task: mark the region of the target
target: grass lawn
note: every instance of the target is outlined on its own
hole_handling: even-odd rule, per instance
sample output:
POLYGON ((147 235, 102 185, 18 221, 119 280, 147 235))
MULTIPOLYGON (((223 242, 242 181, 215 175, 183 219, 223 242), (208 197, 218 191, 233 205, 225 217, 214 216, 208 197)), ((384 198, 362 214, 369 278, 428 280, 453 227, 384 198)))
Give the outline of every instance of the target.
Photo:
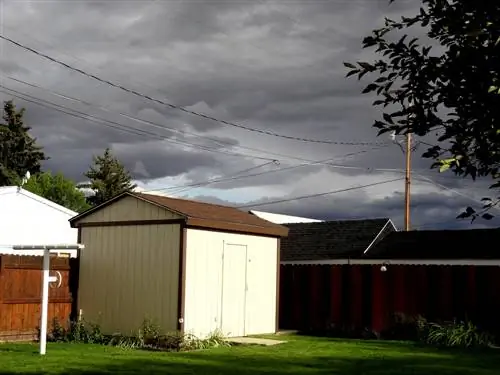
POLYGON ((107 373, 141 374, 146 373, 190 374, 208 375, 213 374, 235 375, 256 374, 344 374, 369 375, 373 374, 452 375, 472 374, 477 375, 497 375, 500 370, 500 351, 468 352, 422 348, 415 344, 398 342, 342 340, 293 336, 279 336, 288 343, 271 347, 241 346, 186 353, 160 353, 81 344, 48 344, 46 357, 40 358, 37 353, 38 346, 31 344, 0 344, 0 374, 33 374, 37 373, 50 374, 76 374, 107 373))

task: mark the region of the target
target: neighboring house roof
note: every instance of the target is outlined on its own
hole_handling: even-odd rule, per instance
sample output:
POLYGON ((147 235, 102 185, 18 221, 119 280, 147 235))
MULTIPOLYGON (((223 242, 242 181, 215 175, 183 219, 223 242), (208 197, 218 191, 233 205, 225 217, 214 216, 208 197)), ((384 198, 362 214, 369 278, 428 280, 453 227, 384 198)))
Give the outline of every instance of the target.
POLYGON ((419 259, 432 260, 485 259, 500 259, 500 253, 497 246, 500 242, 500 228, 490 229, 452 230, 437 230, 398 232, 391 233, 378 243, 366 254, 364 258, 369 259, 385 259, 412 260, 419 259))
POLYGON ((267 220, 276 224, 300 223, 315 222, 321 222, 322 220, 315 219, 302 217, 279 214, 253 210, 249 210, 250 213, 263 219, 267 220))
POLYGON ((391 220, 387 218, 380 218, 376 219, 351 220, 316 222, 318 223, 301 223, 285 224, 289 229, 289 236, 281 240, 281 262, 287 262, 313 261, 354 257, 361 257, 373 244, 382 239, 384 235, 396 230, 391 220))
POLYGON ((77 226, 77 221, 97 210, 101 209, 108 205, 125 196, 131 196, 161 207, 176 213, 184 218, 187 225, 195 227, 244 232, 249 233, 282 237, 288 235, 288 228, 268 221, 236 208, 203 202, 174 198, 164 196, 140 193, 126 192, 96 207, 90 209, 81 214, 70 219, 70 223, 74 226, 77 226))
POLYGON ((73 216, 77 214, 77 212, 71 210, 54 202, 21 188, 16 186, 5 186, 0 188, 0 199, 9 199, 9 194, 17 194, 22 195, 54 209, 62 212, 70 216, 73 216))
MULTIPOLYGON (((39 256, 43 255, 43 250, 14 250, 13 245, 73 245, 77 240, 77 231, 70 227, 67 220, 76 215, 77 213, 49 200, 16 186, 0 187, 0 254, 9 254, 39 256)), ((61 251, 67 253, 73 257, 77 256, 77 250, 61 251)))

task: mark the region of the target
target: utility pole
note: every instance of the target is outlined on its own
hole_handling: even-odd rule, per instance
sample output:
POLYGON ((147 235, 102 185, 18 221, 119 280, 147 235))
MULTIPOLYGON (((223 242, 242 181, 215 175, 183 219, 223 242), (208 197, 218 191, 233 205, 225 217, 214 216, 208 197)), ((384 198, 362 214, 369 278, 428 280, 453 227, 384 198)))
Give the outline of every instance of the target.
POLYGON ((410 231, 410 195, 411 195, 410 191, 411 183, 411 158, 412 148, 411 143, 412 139, 410 131, 406 135, 406 164, 405 187, 405 231, 410 231))

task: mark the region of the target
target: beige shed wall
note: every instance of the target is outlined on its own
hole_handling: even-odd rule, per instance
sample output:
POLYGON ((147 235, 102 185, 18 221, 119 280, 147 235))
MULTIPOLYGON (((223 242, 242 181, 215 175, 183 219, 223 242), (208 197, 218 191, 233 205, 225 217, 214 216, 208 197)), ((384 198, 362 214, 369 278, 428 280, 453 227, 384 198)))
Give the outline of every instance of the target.
POLYGON ((178 219, 182 217, 165 209, 131 196, 126 196, 112 203, 108 206, 98 210, 79 220, 78 223, 106 222, 113 221, 126 221, 149 220, 178 219))
MULTIPOLYGON (((82 310, 84 319, 99 323, 106 334, 118 332, 128 334, 138 329, 146 317, 154 319, 165 332, 177 330, 178 281, 180 242, 180 225, 174 224, 153 225, 88 227, 81 228, 81 241, 85 246, 80 255, 80 274, 78 300, 78 306, 82 310)), ((103 209, 94 220, 114 220, 119 209, 113 211, 113 216, 106 213, 110 209, 103 209)), ((120 207, 130 207, 134 204, 128 200, 120 207)), ((142 217, 150 216, 143 210, 142 217)), ((126 217, 120 216, 121 221, 126 217)))
MULTIPOLYGON (((186 282, 184 324, 185 331, 200 337, 204 337, 217 330, 222 330, 223 335, 232 336, 271 333, 276 332, 277 264, 278 258, 277 239, 265 237, 194 229, 187 229, 186 256, 186 282), (226 324, 222 324, 223 306, 227 309, 232 301, 241 301, 244 295, 244 305, 245 315, 244 319, 226 316, 226 324), (245 255, 238 257, 231 256, 232 264, 223 269, 223 251, 226 247, 226 260, 230 258, 228 252, 245 251, 245 255), (227 288, 222 285, 241 285, 243 276, 247 287, 227 288), (224 304, 222 300, 222 293, 225 289, 224 304), (233 325, 228 328, 228 322, 233 325)), ((241 309, 237 306, 229 306, 230 310, 241 316, 241 309)))

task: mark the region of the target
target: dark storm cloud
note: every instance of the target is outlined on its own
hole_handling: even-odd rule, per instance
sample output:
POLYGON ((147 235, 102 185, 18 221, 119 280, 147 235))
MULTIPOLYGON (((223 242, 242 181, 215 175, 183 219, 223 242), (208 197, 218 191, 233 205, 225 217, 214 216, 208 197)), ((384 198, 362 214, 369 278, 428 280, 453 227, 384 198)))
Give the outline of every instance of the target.
MULTIPOLYGON (((131 173, 134 179, 139 180, 143 182, 165 176, 175 176, 183 173, 187 170, 191 170, 195 168, 208 167, 216 169, 220 167, 220 163, 213 157, 207 156, 200 160, 199 155, 193 152, 183 152, 173 151, 169 149, 168 144, 157 141, 151 141, 153 142, 137 144, 132 146, 125 144, 117 144, 111 145, 113 152, 131 173)), ((74 149, 70 148, 50 154, 51 159, 44 163, 45 168, 54 172, 63 172, 71 178, 78 181, 84 179, 83 172, 87 171, 92 162, 93 155, 101 155, 103 152, 103 148, 97 147, 90 150, 87 148, 74 149)))
MULTIPOLYGON (((385 217, 390 218, 399 229, 403 229, 403 218, 404 196, 399 192, 388 191, 387 196, 382 199, 371 200, 368 193, 356 193, 350 196, 344 194, 292 201, 286 203, 265 205, 256 207, 256 210, 279 213, 289 215, 328 220, 360 219, 385 217)), ((416 229, 466 229, 486 227, 498 227, 500 223, 500 211, 495 209, 490 212, 497 216, 490 221, 479 219, 472 223, 468 220, 456 219, 457 215, 466 207, 471 205, 470 201, 466 199, 432 193, 433 194, 414 194, 412 198, 411 215, 411 228, 416 229)), ((199 196, 195 199, 220 204, 230 204, 232 203, 209 196, 199 196)), ((255 201, 260 204, 273 199, 255 201)), ((479 209, 481 204, 475 204, 474 208, 479 209)), ((251 210, 253 207, 246 207, 242 210, 251 210)))
MULTIPOLYGON (((381 113, 370 105, 374 98, 359 94, 365 83, 346 79, 343 62, 373 58, 373 52, 362 50, 361 41, 372 29, 381 26, 384 16, 394 17, 417 9, 417 1, 399 0, 387 7, 388 0, 320 1, 231 1, 118 1, 24 1, 4 3, 4 32, 14 39, 97 75, 157 98, 225 120, 288 135, 335 141, 387 141, 387 136, 376 138, 376 132, 371 126, 381 113)), ((280 159, 283 166, 303 163, 293 157, 315 160, 337 157, 360 150, 361 147, 309 144, 256 134, 184 113, 146 99, 137 97, 80 75, 2 42, 3 50, 0 62, 2 72, 72 96, 178 130, 184 134, 142 124, 120 116, 50 95, 46 92, 3 81, 7 85, 44 99, 128 126, 156 134, 147 136, 136 135, 73 117, 25 102, 27 121, 50 157, 46 167, 79 180, 95 154, 101 153, 105 147, 111 147, 138 179, 145 181, 162 177, 182 175, 189 180, 196 181, 230 174, 265 162, 175 145, 175 140, 222 150, 223 145, 231 144, 233 151, 280 159), (188 132, 215 138, 217 142, 193 136, 188 132), (161 137, 170 137, 173 142, 159 141, 161 137), (237 148, 240 144, 259 151, 237 148), (272 152, 290 156, 275 156, 272 152)), ((401 215, 400 195, 388 193, 387 199, 371 200, 368 195, 359 193, 340 199, 335 196, 269 207, 294 214, 324 217, 401 215)), ((329 169, 334 179, 381 178, 379 168, 400 169, 404 168, 404 156, 396 145, 354 157, 337 159, 334 163, 355 166, 361 169, 329 169)), ((330 184, 326 167, 313 166, 214 186, 220 190, 253 187, 282 187, 284 196, 301 179, 318 188, 330 184)), ((433 204, 443 208, 441 216, 454 215, 459 201, 432 194, 415 197, 417 220, 430 220, 433 204)), ((419 157, 423 147, 414 153, 413 168, 452 188, 461 189, 465 185, 457 179, 446 179, 428 170, 430 162, 419 157)))
POLYGON ((21 66, 12 61, 4 61, 2 60, 4 59, 0 60, 0 70, 3 74, 24 73, 28 73, 29 71, 21 66))

